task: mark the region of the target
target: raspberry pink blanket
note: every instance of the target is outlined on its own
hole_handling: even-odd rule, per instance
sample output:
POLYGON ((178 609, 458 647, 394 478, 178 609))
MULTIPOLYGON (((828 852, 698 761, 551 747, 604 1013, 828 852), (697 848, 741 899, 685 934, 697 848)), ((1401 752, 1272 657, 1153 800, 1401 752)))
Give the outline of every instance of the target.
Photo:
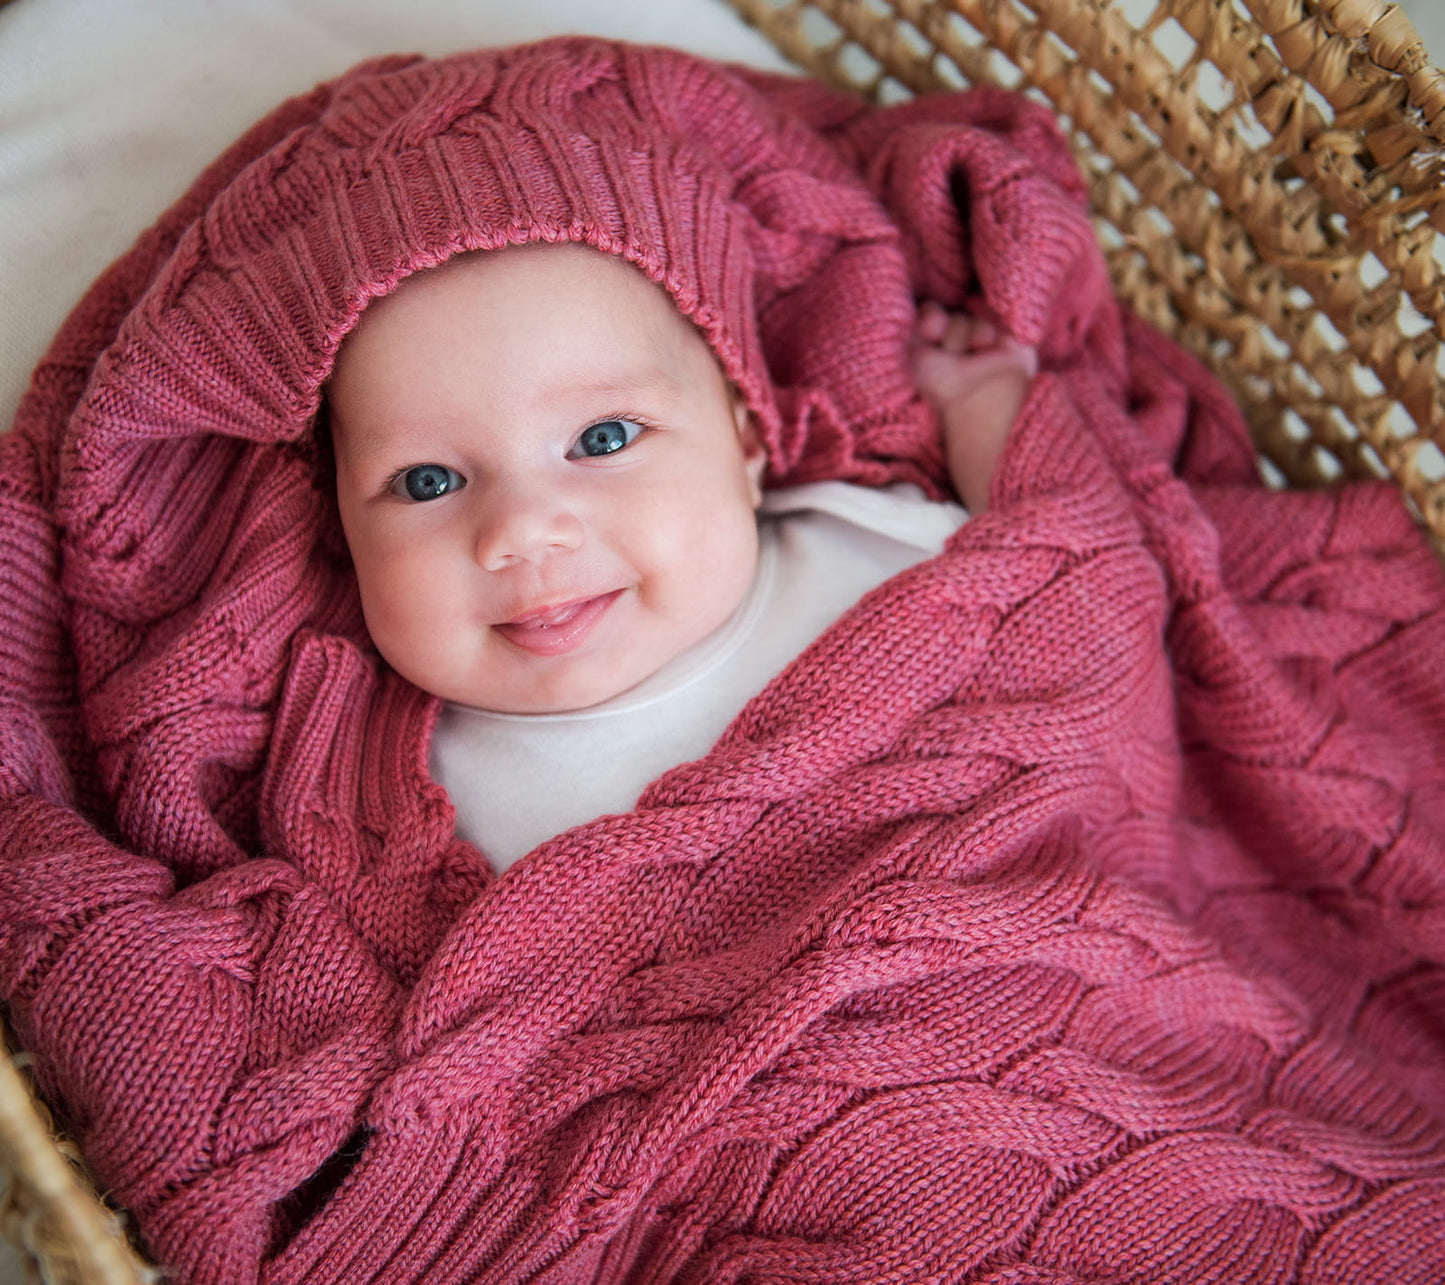
POLYGON ((1445 1278, 1445 576, 1390 489, 1283 494, 1261 488, 1238 414, 1204 372, 1113 302, 1065 145, 1035 106, 987 92, 875 110, 817 86, 759 77, 660 52, 579 40, 446 60, 375 63, 282 108, 234 147, 88 295, 50 350, 0 456, 0 993, 101 1180, 137 1216, 147 1249, 183 1283, 300 1282, 1432 1282, 1445 1278), (539 237, 581 239, 637 261, 703 328, 764 427, 774 480, 939 481, 936 426, 909 386, 903 348, 915 296, 984 296, 1043 362, 983 514, 939 556, 874 591, 748 705, 712 753, 651 785, 636 811, 563 833, 498 878, 452 831, 451 806, 426 773, 434 702, 386 671, 366 643, 313 429, 332 352, 368 297, 455 250, 539 237))

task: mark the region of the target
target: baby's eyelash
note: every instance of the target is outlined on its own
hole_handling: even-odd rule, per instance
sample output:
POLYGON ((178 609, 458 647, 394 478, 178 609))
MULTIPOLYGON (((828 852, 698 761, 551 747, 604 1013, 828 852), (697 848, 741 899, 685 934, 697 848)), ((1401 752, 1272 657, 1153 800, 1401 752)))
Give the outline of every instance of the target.
POLYGON ((413 468, 418 466, 408 465, 397 469, 384 479, 379 489, 378 493, 383 496, 393 494, 397 485, 406 474, 413 468))
POLYGON ((636 424, 645 429, 654 429, 658 427, 657 423, 638 413, 624 410, 620 410, 610 414, 595 417, 580 429, 578 437, 589 428, 615 420, 624 421, 636 424))

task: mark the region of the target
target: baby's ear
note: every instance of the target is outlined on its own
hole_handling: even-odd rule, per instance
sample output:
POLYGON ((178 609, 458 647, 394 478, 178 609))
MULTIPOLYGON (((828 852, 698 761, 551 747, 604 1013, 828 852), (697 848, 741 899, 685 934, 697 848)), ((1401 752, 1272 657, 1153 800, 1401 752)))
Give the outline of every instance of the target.
POLYGON ((748 478, 752 502, 755 509, 760 506, 762 497, 762 481, 768 462, 767 452, 750 409, 741 393, 734 388, 732 395, 734 418, 741 443, 746 474, 748 478))

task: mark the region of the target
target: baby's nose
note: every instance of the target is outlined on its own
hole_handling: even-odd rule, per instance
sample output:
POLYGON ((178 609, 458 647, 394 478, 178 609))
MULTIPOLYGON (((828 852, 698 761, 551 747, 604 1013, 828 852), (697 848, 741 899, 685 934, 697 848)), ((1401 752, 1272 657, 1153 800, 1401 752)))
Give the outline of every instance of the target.
POLYGON ((498 487, 483 501, 476 536, 475 557, 484 570, 495 571, 522 563, 536 562, 556 553, 579 548, 584 528, 580 518, 563 497, 544 487, 530 488, 508 485, 498 487))

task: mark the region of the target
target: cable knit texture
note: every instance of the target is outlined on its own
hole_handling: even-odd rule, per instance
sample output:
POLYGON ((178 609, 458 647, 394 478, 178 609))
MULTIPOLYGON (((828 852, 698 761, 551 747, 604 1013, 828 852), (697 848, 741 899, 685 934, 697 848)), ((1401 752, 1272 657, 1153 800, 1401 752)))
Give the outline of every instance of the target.
POLYGON ((184 1284, 560 1282, 1418 1282, 1445 1280, 1445 578, 1391 489, 1368 484, 1308 495, 1263 490, 1238 413, 1201 369, 1113 301, 1066 144, 1038 106, 989 90, 876 109, 825 87, 606 42, 571 39, 438 61, 377 61, 284 106, 235 144, 91 291, 56 340, 0 450, 0 993, 104 1185, 137 1216, 148 1250, 184 1284), (499 878, 452 831, 452 807, 426 771, 435 702, 391 674, 368 647, 313 425, 334 350, 368 299, 456 251, 535 239, 581 240, 635 261, 697 322, 754 409, 778 484, 823 477, 942 485, 937 423, 910 386, 904 349, 916 297, 984 296, 1043 362, 993 484, 993 503, 935 558, 874 590, 750 703, 710 754, 655 781, 634 811, 562 833, 499 878))

